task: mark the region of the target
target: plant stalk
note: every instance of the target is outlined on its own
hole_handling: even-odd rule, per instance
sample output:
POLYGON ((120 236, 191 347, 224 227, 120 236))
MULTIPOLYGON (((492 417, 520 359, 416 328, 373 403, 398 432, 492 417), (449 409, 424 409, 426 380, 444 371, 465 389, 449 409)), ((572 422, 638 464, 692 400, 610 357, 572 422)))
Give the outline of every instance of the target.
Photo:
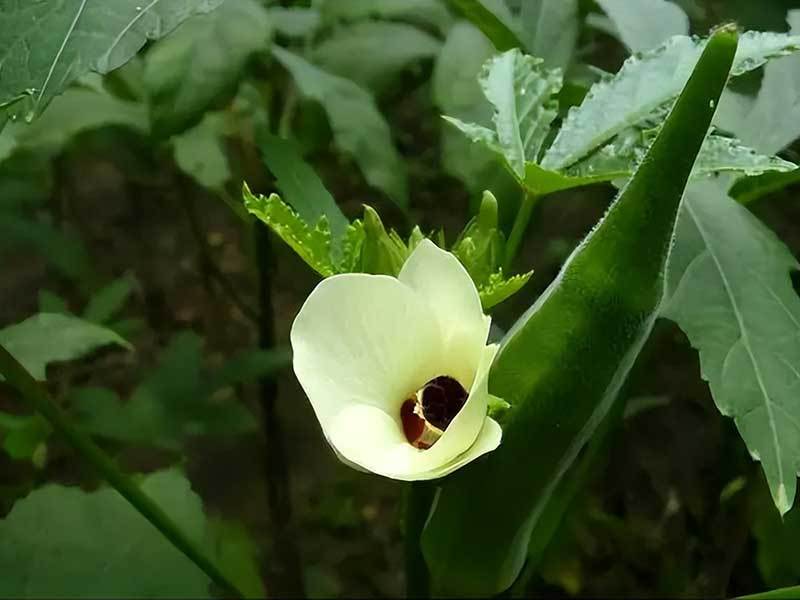
POLYGON ((43 416, 55 430, 62 434, 74 449, 98 471, 100 475, 177 548, 199 568, 218 586, 225 590, 233 597, 242 598, 243 594, 236 587, 205 554, 177 525, 167 514, 126 475, 121 471, 113 460, 87 436, 73 425, 44 389, 28 372, 4 347, 0 344, 0 370, 7 382, 43 416))
POLYGON ((534 209, 540 197, 524 192, 513 226, 506 245, 506 254, 504 264, 504 270, 507 274, 511 272, 513 264, 526 232, 534 209))
MULTIPOLYGON (((287 454, 277 412, 277 384, 274 377, 268 376, 260 379, 259 386, 263 430, 266 450, 266 475, 267 495, 271 522, 274 534, 274 546, 276 550, 271 564, 272 576, 270 580, 272 591, 277 597, 299 598, 304 596, 304 585, 298 549, 291 531, 292 512, 287 454)), ((274 347, 275 343, 271 280, 272 265, 269 232, 263 224, 255 222, 256 254, 259 282, 260 313, 259 328, 259 346, 266 350, 274 347)))
POLYGON ((409 484, 406 489, 405 500, 405 555, 406 577, 406 597, 411 598, 430 598, 430 575, 421 549, 421 534, 427 520, 436 491, 436 487, 434 483, 423 481, 416 481, 409 484))

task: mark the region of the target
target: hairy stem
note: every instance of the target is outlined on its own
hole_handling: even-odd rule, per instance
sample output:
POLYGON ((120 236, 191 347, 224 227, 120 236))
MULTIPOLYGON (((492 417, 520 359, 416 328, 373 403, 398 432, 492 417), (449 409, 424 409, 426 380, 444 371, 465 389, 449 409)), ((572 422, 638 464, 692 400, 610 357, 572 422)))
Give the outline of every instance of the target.
POLYGON ((504 265, 504 269, 506 273, 510 273, 515 258, 518 252, 527 229, 534 209, 539 198, 526 192, 523 196, 506 246, 506 255, 504 265))
POLYGON ((4 347, 0 344, 0 370, 7 382, 43 416, 57 432, 63 435, 73 448, 98 471, 100 475, 177 548, 210 578, 217 585, 234 597, 240 598, 244 596, 235 586, 204 553, 197 544, 188 537, 166 513, 128 477, 120 470, 113 460, 87 436, 73 425, 44 389, 4 347))
MULTIPOLYGON (((272 573, 271 584, 272 592, 278 597, 303 597, 304 591, 301 562, 290 525, 292 516, 288 465, 286 452, 276 405, 277 385, 274 377, 264 377, 259 383, 266 452, 266 479, 270 518, 274 534, 274 552, 271 567, 272 573)), ((275 344, 271 281, 271 254, 269 232, 263 224, 255 222, 256 249, 260 294, 259 344, 262 349, 271 349, 275 344)))
POLYGON ((406 594, 408 598, 425 598, 430 596, 430 587, 429 574, 420 545, 422 531, 427 520, 436 489, 435 483, 420 481, 410 483, 407 487, 405 497, 405 548, 406 582, 406 594))

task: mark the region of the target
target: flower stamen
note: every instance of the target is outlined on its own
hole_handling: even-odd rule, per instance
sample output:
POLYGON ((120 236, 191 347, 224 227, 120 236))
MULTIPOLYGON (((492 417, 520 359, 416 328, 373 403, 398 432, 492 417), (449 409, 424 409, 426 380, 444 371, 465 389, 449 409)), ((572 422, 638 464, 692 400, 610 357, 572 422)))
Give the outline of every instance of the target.
POLYGON ((467 401, 468 393, 458 381, 449 376, 438 376, 428 382, 410 398, 406 399, 401 408, 401 419, 405 436, 411 445, 420 449, 428 449, 439 439, 467 401))

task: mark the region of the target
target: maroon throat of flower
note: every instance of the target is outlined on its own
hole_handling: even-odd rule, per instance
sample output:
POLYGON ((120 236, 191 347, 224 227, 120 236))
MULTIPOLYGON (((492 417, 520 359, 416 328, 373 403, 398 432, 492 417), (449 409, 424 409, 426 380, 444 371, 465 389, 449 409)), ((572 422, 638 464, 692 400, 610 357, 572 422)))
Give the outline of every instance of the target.
POLYGON ((428 449, 439 439, 466 402, 468 394, 464 387, 456 380, 449 376, 438 376, 428 382, 419 390, 402 404, 400 414, 405 436, 410 444, 419 449, 428 449))

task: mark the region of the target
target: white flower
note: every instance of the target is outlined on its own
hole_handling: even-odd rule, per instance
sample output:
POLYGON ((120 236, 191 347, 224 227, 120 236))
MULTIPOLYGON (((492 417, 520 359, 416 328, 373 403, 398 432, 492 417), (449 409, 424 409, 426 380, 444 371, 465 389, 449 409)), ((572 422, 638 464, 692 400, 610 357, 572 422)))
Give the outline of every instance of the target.
POLYGON ((491 319, 482 312, 479 295, 468 273, 454 256, 424 239, 407 260, 397 278, 382 275, 348 274, 333 276, 321 282, 309 296, 292 326, 291 337, 295 373, 308 397, 329 443, 344 463, 399 480, 423 480, 442 477, 500 445, 501 427, 487 415, 487 378, 498 345, 486 345, 491 319))

